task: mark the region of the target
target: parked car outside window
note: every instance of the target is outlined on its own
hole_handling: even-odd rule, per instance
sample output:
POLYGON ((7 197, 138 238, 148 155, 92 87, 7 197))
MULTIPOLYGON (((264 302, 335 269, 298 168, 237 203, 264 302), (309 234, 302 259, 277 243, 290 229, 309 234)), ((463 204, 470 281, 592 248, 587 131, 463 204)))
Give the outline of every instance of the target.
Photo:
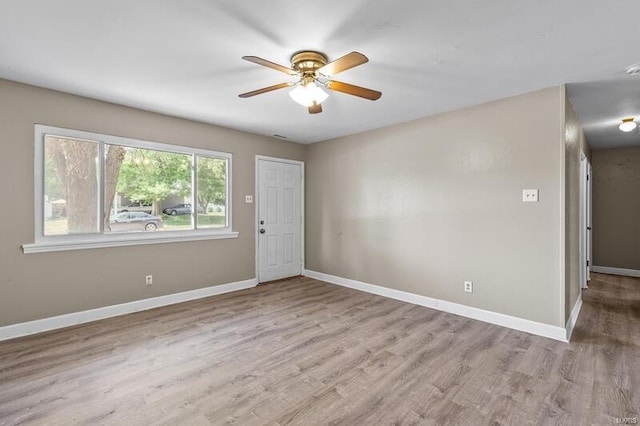
POLYGON ((177 205, 167 208, 163 209, 163 213, 169 215, 176 215, 191 214, 192 210, 191 204, 177 204, 177 205))
POLYGON ((111 232, 151 231, 154 231, 163 226, 162 218, 143 212, 126 212, 122 213, 118 213, 110 218, 110 222, 111 232))
POLYGON ((120 209, 119 212, 139 212, 152 213, 152 203, 145 201, 139 201, 133 202, 128 204, 120 209))

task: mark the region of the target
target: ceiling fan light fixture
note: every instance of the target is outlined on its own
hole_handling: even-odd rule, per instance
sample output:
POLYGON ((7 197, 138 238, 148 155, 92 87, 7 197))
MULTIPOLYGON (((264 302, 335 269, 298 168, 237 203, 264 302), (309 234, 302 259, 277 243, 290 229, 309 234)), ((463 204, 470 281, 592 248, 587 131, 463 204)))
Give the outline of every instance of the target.
POLYGON ((312 81, 305 84, 299 84, 294 89, 289 92, 290 97, 299 104, 306 107, 310 107, 316 104, 318 105, 328 98, 328 94, 312 81))
POLYGON ((634 130, 637 126, 637 124, 634 120, 634 118, 624 118, 619 126, 619 129, 624 132, 630 132, 634 130))

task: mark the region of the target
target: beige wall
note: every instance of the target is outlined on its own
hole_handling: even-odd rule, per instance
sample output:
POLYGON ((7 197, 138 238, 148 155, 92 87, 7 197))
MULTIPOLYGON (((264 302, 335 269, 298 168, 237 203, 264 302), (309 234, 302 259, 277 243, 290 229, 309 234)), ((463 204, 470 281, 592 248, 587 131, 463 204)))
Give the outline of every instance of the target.
POLYGON ((254 204, 245 204, 243 194, 254 194, 254 158, 256 154, 304 160, 305 146, 97 101, 7 81, 0 80, 0 193, 3 205, 0 253, 0 326, 209 286, 255 278, 254 241, 254 204), (21 252, 21 244, 34 242, 34 127, 36 123, 223 151, 233 153, 233 229, 240 232, 238 239, 162 244, 26 255, 21 252), (154 274, 154 286, 145 287, 143 277, 148 274, 154 274))
POLYGON ((558 87, 364 133, 311 145, 307 151, 306 222, 306 268, 312 270, 564 327, 564 279, 561 275, 562 185, 564 90, 558 87), (539 188, 540 203, 523 203, 521 193, 524 188, 539 188), (464 280, 474 281, 474 294, 463 293, 464 280))
POLYGON ((564 89, 564 108, 565 130, 564 134, 565 162, 565 322, 568 319, 581 291, 580 280, 580 210, 581 204, 580 193, 581 151, 588 159, 592 154, 574 109, 564 89))
POLYGON ((593 151, 592 159, 593 177, 593 249, 594 265, 598 266, 640 270, 640 147, 630 148, 593 151))
POLYGON ((581 143, 588 150, 563 88, 553 88, 369 132, 305 146, 0 80, 0 177, 5 184, 0 191, 3 200, 11 200, 12 209, 4 209, 0 255, 0 326, 241 280, 254 278, 254 206, 243 203, 243 195, 254 193, 254 158, 256 154, 306 160, 306 268, 313 270, 559 326, 563 326, 577 294, 575 265, 569 253, 575 245, 575 154, 581 143), (33 125, 38 123, 233 153, 234 229, 240 233, 239 239, 176 243, 24 255, 19 246, 34 241, 33 125), (539 188, 540 203, 521 203, 521 191, 525 188, 539 188), (465 294, 462 289, 464 280, 474 280, 474 294, 465 294), (146 274, 154 274, 154 286, 145 288, 143 281, 146 274), (567 246, 563 276, 562 247, 567 246))

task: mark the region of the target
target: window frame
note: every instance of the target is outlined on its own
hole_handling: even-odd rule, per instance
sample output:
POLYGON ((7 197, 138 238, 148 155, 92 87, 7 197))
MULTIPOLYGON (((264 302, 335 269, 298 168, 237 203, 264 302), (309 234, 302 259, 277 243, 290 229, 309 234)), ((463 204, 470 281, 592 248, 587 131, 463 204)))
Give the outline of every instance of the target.
POLYGON ((232 154, 223 152, 143 140, 138 139, 44 125, 36 124, 35 129, 34 171, 35 231, 33 244, 26 244, 22 246, 24 254, 54 251, 61 251, 94 248, 204 240, 234 238, 238 238, 238 232, 233 232, 232 221, 232 154), (105 145, 115 145, 181 154, 191 155, 192 184, 191 206, 192 204, 191 222, 194 229, 156 232, 104 233, 102 213, 104 209, 104 159, 105 145), (44 193, 45 189, 44 176, 45 158, 44 142, 47 135, 57 136, 90 141, 99 143, 99 183, 98 194, 99 234, 44 235, 44 193), (213 228, 197 228, 197 156, 224 159, 227 163, 225 186, 226 198, 226 226, 213 228))

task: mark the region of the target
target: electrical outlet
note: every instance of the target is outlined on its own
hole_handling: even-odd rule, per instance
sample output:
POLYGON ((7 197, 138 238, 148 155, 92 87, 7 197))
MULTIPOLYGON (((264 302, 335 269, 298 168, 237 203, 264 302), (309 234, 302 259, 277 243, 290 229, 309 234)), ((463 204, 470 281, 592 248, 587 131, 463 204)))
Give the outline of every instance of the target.
POLYGON ((151 286, 153 283, 153 276, 151 275, 147 275, 145 278, 145 285, 147 286, 151 286))
POLYGON ((473 291, 473 285, 472 281, 465 281, 464 284, 464 291, 468 293, 472 293, 473 291))
POLYGON ((251 195, 245 195, 245 203, 253 203, 253 196, 251 195))
POLYGON ((538 202, 538 189, 524 189, 522 192, 522 201, 525 202, 538 202))

